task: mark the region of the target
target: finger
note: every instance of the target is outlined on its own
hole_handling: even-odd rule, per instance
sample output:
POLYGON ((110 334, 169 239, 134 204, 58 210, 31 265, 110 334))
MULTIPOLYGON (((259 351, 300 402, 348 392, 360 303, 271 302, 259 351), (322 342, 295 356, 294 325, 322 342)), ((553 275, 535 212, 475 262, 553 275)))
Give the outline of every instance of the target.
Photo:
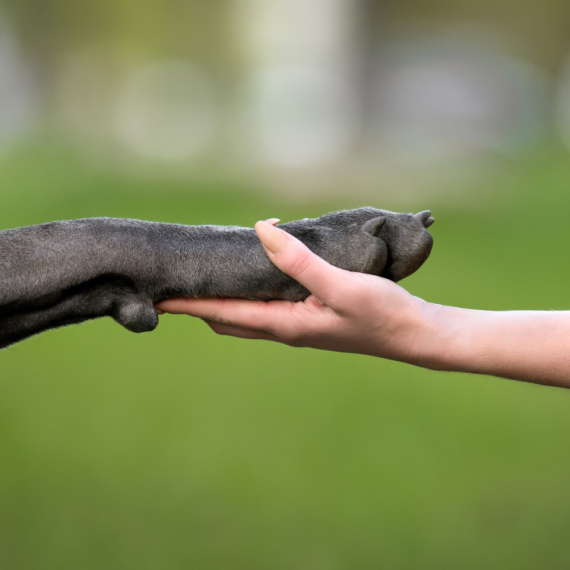
POLYGON ((276 226, 281 220, 277 218, 271 218, 266 220, 264 220, 268 223, 274 226, 276 226))
POLYGON ((266 222, 261 221, 256 223, 255 229, 270 260, 282 271, 303 285, 317 297, 326 303, 334 300, 332 293, 338 286, 339 280, 346 276, 346 272, 328 263, 320 257, 312 252, 304 244, 288 233, 266 222))
POLYGON ((285 320, 286 316, 293 308, 294 303, 287 301, 261 301, 241 299, 199 299, 190 298, 186 299, 174 299, 161 302, 156 306, 161 310, 174 314, 185 314, 201 318, 210 321, 240 327, 266 331, 275 329, 285 320))
POLYGON ((176 299, 171 299, 165 300, 155 304, 155 307, 160 314, 192 314, 187 312, 187 306, 191 306, 192 302, 196 299, 178 298, 176 299))
POLYGON ((275 341, 279 341, 278 337, 270 333, 261 330, 249 329, 208 320, 204 319, 204 322, 217 334, 228 336, 232 336, 245 339, 254 339, 275 341))

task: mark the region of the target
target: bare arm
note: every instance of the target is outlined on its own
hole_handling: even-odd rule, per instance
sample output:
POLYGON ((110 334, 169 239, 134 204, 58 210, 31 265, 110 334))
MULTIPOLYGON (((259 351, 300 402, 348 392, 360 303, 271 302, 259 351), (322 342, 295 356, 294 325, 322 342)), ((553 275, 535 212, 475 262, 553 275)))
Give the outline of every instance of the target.
POLYGON ((380 277, 349 272, 332 266, 313 254, 298 240, 265 222, 256 224, 256 230, 269 257, 276 266, 305 286, 313 294, 302 302, 276 301, 254 301, 231 299, 179 299, 166 301, 158 305, 161 311, 187 314, 203 318, 215 332, 246 338, 272 340, 292 345, 366 354, 397 360, 428 368, 486 374, 556 386, 570 387, 570 312, 517 311, 497 312, 468 310, 431 304, 411 295, 395 283, 380 277))
POLYGON ((424 332, 417 347, 417 364, 439 370, 452 370, 493 375, 549 385, 570 387, 570 311, 479 311, 434 305, 425 303, 424 332))

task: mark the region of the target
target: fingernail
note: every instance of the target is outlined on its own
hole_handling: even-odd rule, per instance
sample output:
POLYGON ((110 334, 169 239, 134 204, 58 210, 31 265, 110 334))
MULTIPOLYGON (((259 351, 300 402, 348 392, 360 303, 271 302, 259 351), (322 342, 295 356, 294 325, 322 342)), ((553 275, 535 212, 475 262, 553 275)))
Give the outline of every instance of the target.
POLYGON ((264 220, 268 223, 274 226, 276 226, 281 220, 277 218, 271 218, 266 220, 264 220))
POLYGON ((285 246, 288 240, 286 232, 275 227, 269 223, 264 221, 260 221, 255 224, 255 230, 263 245, 272 253, 279 253, 285 246))

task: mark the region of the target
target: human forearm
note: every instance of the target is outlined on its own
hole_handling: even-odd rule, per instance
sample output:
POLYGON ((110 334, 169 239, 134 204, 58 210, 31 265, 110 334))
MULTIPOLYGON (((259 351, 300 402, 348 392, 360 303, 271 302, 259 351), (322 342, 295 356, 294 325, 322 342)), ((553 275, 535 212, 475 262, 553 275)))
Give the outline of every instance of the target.
POLYGON ((427 368, 485 374, 543 384, 570 387, 570 312, 560 311, 481 311, 442 306, 426 303, 424 307, 421 332, 417 334, 414 353, 415 363, 427 368))

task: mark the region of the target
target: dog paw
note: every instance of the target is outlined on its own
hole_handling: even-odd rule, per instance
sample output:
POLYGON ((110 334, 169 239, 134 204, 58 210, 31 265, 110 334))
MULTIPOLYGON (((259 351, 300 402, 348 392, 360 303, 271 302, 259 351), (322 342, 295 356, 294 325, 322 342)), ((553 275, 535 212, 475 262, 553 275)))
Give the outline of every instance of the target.
POLYGON ((414 215, 387 211, 370 208, 357 209, 330 213, 320 218, 300 220, 291 231, 322 257, 333 264, 347 270, 378 275, 397 281, 409 275, 418 269, 429 256, 433 241, 427 229, 434 221, 429 210, 414 215))

